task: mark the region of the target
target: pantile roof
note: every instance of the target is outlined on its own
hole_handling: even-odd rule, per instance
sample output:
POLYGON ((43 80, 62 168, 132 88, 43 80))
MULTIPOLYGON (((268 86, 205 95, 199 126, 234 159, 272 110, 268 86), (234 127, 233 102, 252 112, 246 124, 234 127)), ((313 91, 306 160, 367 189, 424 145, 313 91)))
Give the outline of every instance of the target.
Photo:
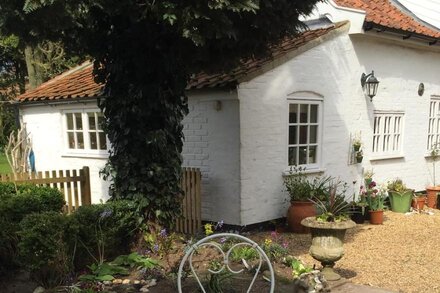
POLYGON ((435 38, 435 39, 440 38, 440 31, 434 29, 424 24, 420 21, 417 21, 414 17, 400 9, 391 2, 393 0, 334 0, 335 3, 340 6, 362 10, 366 12, 365 24, 374 24, 380 26, 405 32, 409 34, 414 33, 428 37, 435 38))
POLYGON ((76 98, 96 97, 101 95, 104 84, 99 84, 94 81, 93 70, 93 66, 92 62, 88 61, 62 74, 21 95, 17 97, 18 101, 22 102, 45 101, 49 100, 54 101, 76 98))
MULTIPOLYGON (((230 85, 232 86, 237 84, 239 79, 244 77, 250 74, 258 72, 263 66, 278 58, 286 55, 290 52, 299 48, 307 44, 311 41, 323 36, 336 29, 348 24, 348 20, 323 28, 308 30, 295 37, 287 38, 278 46, 271 49, 272 55, 266 58, 248 60, 235 69, 228 73, 216 74, 211 74, 201 73, 194 76, 188 84, 187 89, 198 89, 210 87, 222 87, 230 85)), ((81 65, 72 69, 71 70, 44 83, 38 87, 23 94, 16 99, 20 102, 59 101, 67 99, 77 98, 96 97, 101 95, 104 85, 95 83, 93 75, 93 64, 90 62, 86 62, 81 65)))
POLYGON ((220 87, 235 83, 242 78, 259 70, 265 65, 278 58, 282 57, 295 50, 305 45, 311 41, 323 36, 336 29, 349 24, 345 20, 344 22, 340 22, 325 28, 321 28, 313 30, 308 30, 300 34, 299 36, 291 38, 287 38, 271 50, 271 56, 263 59, 252 59, 245 62, 242 65, 227 73, 215 74, 210 74, 200 73, 193 77, 188 85, 188 89, 196 89, 210 87, 220 87))

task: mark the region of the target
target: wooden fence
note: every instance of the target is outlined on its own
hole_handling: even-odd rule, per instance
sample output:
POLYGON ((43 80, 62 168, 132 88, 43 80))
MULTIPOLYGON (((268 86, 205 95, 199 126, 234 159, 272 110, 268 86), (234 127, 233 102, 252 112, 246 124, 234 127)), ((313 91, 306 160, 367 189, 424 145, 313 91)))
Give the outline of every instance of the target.
POLYGON ((0 174, 0 181, 5 182, 9 182, 34 184, 40 186, 49 186, 58 188, 65 196, 66 205, 65 210, 69 213, 82 205, 90 205, 91 203, 90 176, 89 167, 84 167, 78 171, 76 170, 57 170, 41 172, 9 174, 0 174))
POLYGON ((201 173, 199 169, 193 168, 182 168, 181 188, 184 192, 184 195, 182 203, 182 217, 176 221, 176 231, 181 233, 194 234, 200 230, 201 226, 201 173))
MULTIPOLYGON (((31 173, 7 174, 0 174, 0 181, 5 182, 26 183, 44 186, 49 186, 58 188, 65 196, 66 204, 65 210, 69 213, 73 211, 82 205, 91 205, 90 176, 89 167, 84 167, 78 171, 76 170, 59 170, 31 173)), ((182 168, 181 188, 184 192, 184 196, 182 200, 182 217, 176 221, 176 231, 181 233, 194 234, 200 230, 201 226, 201 174, 199 169, 193 168, 182 168)))

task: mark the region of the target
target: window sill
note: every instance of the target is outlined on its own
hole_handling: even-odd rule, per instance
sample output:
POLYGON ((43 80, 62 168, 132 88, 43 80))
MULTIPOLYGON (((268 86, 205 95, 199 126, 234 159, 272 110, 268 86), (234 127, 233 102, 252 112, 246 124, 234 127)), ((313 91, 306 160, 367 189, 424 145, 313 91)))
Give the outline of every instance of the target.
POLYGON ((387 160, 394 159, 400 159, 404 158, 404 155, 402 154, 394 154, 392 155, 382 155, 374 156, 369 159, 371 161, 387 160))
MULTIPOLYGON (((426 159, 433 159, 434 156, 430 153, 425 153, 424 156, 426 159)), ((440 154, 438 155, 437 156, 437 157, 440 156, 440 154)))
MULTIPOLYGON (((313 169, 307 169, 303 171, 300 172, 303 174, 314 174, 323 173, 327 170, 323 168, 315 168, 313 169)), ((288 169, 282 172, 283 177, 284 176, 289 176, 289 175, 298 173, 299 172, 292 171, 292 174, 290 170, 291 169, 288 169)))
POLYGON ((68 158, 80 158, 99 159, 108 159, 109 155, 106 151, 106 153, 97 153, 79 152, 66 152, 61 155, 61 157, 68 158))

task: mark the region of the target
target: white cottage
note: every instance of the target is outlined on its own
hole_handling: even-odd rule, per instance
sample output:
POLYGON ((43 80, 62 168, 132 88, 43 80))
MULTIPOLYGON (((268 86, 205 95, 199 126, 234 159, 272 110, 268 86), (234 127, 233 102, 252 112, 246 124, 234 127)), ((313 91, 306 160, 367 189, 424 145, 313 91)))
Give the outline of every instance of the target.
MULTIPOLYGON (((433 144, 440 139, 440 32, 417 18, 404 8, 386 0, 339 0, 318 4, 314 14, 307 19, 310 29, 294 39, 287 40, 279 47, 274 49, 272 58, 250 61, 228 74, 196 76, 188 87, 190 113, 184 120, 185 143, 183 151, 184 165, 201 168, 203 177, 202 215, 205 220, 224 220, 227 224, 246 225, 283 217, 286 211, 286 195, 283 191, 282 181, 292 165, 303 165, 309 173, 336 176, 349 183, 356 181, 349 193, 358 190, 364 170, 374 169, 376 180, 381 183, 399 176, 412 188, 419 190, 432 183, 432 165, 428 153, 433 144), (370 100, 361 86, 361 75, 373 71, 380 82, 376 95, 370 100), (362 138, 364 157, 362 163, 354 163, 351 140, 356 134, 362 138)), ((106 160, 108 144, 97 123, 101 117, 95 102, 103 86, 93 83, 91 64, 84 64, 19 97, 21 117, 33 139, 37 170, 43 170, 90 166, 92 175, 92 196, 94 202, 107 198, 107 184, 100 179, 98 174, 106 160)))

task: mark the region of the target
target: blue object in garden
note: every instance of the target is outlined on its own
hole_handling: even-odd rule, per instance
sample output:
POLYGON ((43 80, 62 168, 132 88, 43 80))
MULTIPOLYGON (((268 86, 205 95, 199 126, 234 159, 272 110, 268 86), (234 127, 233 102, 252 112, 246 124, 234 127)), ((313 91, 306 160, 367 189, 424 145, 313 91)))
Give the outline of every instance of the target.
POLYGON ((29 161, 31 172, 35 172, 36 171, 35 164, 35 156, 33 151, 32 148, 29 154, 29 161))

